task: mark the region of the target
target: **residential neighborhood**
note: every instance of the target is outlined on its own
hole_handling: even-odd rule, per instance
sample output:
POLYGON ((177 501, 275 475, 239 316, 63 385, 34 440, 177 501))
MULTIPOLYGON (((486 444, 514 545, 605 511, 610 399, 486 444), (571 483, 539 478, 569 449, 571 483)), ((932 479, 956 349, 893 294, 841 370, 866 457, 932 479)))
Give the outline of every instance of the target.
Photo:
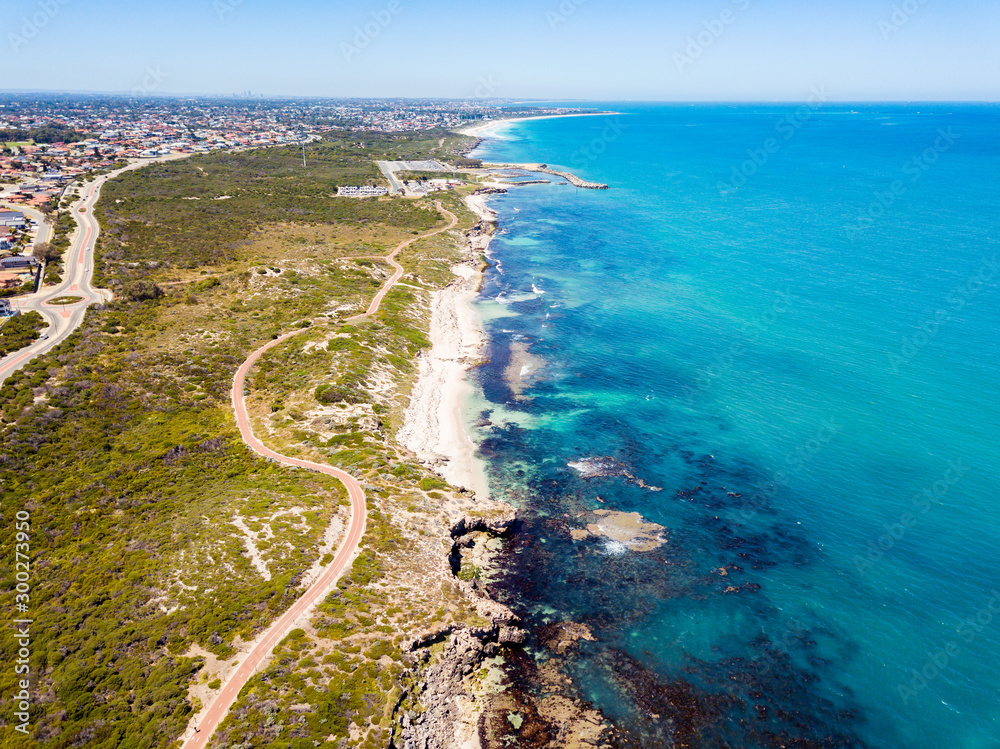
MULTIPOLYGON (((505 117, 541 114, 542 109, 496 100, 265 99, 248 93, 239 96, 214 98, 10 93, 0 97, 0 248, 0 299, 33 292, 43 269, 31 252, 41 240, 37 232, 50 220, 59 232, 57 217, 78 194, 73 188, 100 174, 145 159, 308 143, 331 131, 386 133, 456 127, 505 117)), ((463 184, 442 163, 433 160, 417 162, 378 161, 390 187, 370 184, 337 186, 337 196, 348 198, 376 198, 392 195, 417 197, 463 184), (439 178, 424 172, 439 172, 439 178)), ((45 281, 59 278, 59 265, 50 263, 45 272, 45 281)))
MULTIPOLYGON (((249 96, 228 98, 96 96, 63 96, 32 94, 9 94, 0 99, 0 183, 18 187, 7 200, 32 207, 56 206, 66 186, 78 178, 97 171, 107 170, 127 160, 152 158, 173 154, 203 153, 301 143, 332 130, 391 132, 460 127, 474 122, 540 113, 536 107, 512 107, 501 100, 330 100, 320 99, 286 100, 262 99, 249 96)), ((546 109, 545 113, 578 111, 546 109)))

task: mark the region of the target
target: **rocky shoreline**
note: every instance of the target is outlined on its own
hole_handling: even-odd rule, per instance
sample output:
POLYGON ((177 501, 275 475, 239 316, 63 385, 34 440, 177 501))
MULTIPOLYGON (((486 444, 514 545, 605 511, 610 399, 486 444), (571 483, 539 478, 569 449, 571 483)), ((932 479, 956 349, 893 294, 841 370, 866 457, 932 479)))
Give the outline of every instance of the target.
POLYGON ((559 659, 574 649, 579 641, 595 639, 586 624, 562 622, 545 626, 535 634, 528 631, 514 611, 490 597, 489 585, 477 574, 463 577, 462 571, 470 569, 469 559, 485 566, 485 578, 503 542, 516 530, 516 514, 512 509, 494 502, 494 515, 466 515, 450 528, 452 544, 449 560, 459 589, 475 610, 479 621, 463 626, 447 626, 424 633, 406 646, 415 663, 413 671, 418 677, 413 696, 422 709, 395 716, 400 730, 394 749, 505 749, 509 747, 563 749, 609 748, 613 730, 600 713, 579 699, 559 667, 559 659), (539 664, 523 647, 530 641, 547 651, 550 658, 539 664))
MULTIPOLYGON (((449 529, 450 547, 447 554, 448 580, 476 613, 472 620, 444 625, 415 636, 404 648, 410 661, 411 701, 421 708, 400 712, 401 698, 394 709, 395 737, 391 745, 396 749, 505 749, 510 746, 576 749, 607 746, 608 725, 597 711, 582 703, 557 665, 557 659, 571 651, 579 640, 593 639, 587 626, 570 622, 549 626, 533 637, 515 612, 490 596, 490 582, 505 543, 517 530, 515 508, 487 498, 482 491, 476 493, 475 509, 462 515, 449 529), (523 648, 532 638, 552 656, 542 667, 523 648), (526 687, 542 686, 539 695, 526 687)), ((481 221, 465 233, 470 265, 485 254, 495 230, 495 213, 485 204, 488 196, 507 192, 501 187, 483 187, 465 199, 481 221)), ((464 292, 448 303, 469 305, 468 289, 480 285, 484 264, 478 262, 477 279, 460 272, 460 282, 464 292)), ((419 406, 421 387, 418 383, 410 411, 425 421, 441 412, 419 406)), ((420 368, 425 387, 436 388, 430 368, 420 368)), ((451 456, 444 456, 433 468, 442 473, 451 456)), ((446 314, 441 305, 431 305, 435 316, 446 314)), ((463 377, 472 356, 463 357, 463 377)))

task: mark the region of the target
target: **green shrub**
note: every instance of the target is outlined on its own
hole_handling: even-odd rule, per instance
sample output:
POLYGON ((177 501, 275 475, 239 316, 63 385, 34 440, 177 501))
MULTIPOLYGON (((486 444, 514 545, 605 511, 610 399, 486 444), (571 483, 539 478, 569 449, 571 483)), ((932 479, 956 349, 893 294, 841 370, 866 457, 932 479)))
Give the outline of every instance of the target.
POLYGON ((438 489, 446 489, 448 485, 442 480, 430 476, 420 479, 419 486, 422 490, 427 491, 438 489))
POLYGON ((136 280, 125 283, 122 289, 122 293, 125 298, 134 301, 141 301, 145 300, 156 299, 163 296, 163 290, 157 285, 151 281, 145 280, 136 280))
POLYGON ((11 318, 0 327, 0 355, 5 355, 29 345, 39 338, 39 331, 46 327, 46 323, 43 317, 37 311, 31 311, 11 318))
POLYGON ((324 384, 317 387, 314 393, 316 400, 326 405, 343 402, 354 404, 368 401, 367 395, 354 388, 331 384, 324 384))

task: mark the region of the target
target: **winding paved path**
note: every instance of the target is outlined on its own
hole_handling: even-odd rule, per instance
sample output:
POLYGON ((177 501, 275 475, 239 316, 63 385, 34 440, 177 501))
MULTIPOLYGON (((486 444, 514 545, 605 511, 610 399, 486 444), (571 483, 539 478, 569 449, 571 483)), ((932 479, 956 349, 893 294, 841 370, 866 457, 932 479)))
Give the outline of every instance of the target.
MULTIPOLYGON (((354 555, 366 527, 366 508, 364 490, 354 477, 342 470, 326 465, 282 455, 265 446, 254 433, 244 395, 246 377, 255 362, 268 350, 309 329, 305 328, 287 333, 269 342, 252 353, 236 372, 231 393, 236 420, 243 440, 251 450, 264 457, 286 465, 307 469, 333 476, 344 484, 351 499, 351 518, 350 525, 333 561, 299 599, 265 632, 226 682, 198 723, 195 732, 184 741, 183 749, 195 749, 207 746, 215 730, 228 714, 243 688, 261 664, 268 660, 277 644, 294 628, 298 620, 310 614, 315 607, 329 592, 354 555)), ((403 275, 404 269, 395 259, 399 252, 415 242, 449 230, 457 224, 457 217, 436 201, 437 210, 451 218, 448 225, 401 242, 384 260, 396 269, 373 299, 367 310, 348 319, 357 319, 377 312, 385 296, 403 275)))

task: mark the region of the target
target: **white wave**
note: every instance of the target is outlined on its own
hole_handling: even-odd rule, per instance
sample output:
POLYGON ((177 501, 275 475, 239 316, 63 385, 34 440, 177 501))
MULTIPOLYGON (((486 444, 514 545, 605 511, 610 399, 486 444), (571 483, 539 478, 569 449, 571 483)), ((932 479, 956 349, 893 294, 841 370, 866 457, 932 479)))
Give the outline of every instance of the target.
POLYGON ((577 471, 582 475, 586 477, 597 475, 597 469, 594 463, 594 459, 583 459, 585 460, 569 462, 568 461, 567 466, 577 471))
POLYGON ((495 299, 495 301, 501 304, 509 304, 519 302, 529 301, 536 298, 538 296, 534 293, 522 292, 516 292, 510 295, 505 292, 501 292, 495 299))
POLYGON ((630 548, 624 543, 614 540, 608 539, 604 541, 604 554, 610 556, 620 556, 625 554, 630 548))

